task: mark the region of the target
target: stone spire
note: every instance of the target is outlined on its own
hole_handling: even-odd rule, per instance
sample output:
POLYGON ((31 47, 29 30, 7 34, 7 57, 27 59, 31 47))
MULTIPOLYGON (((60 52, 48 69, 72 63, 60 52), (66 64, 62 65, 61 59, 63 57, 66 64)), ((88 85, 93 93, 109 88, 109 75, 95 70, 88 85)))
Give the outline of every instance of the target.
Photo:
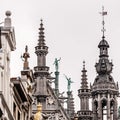
POLYGON ((34 95, 35 96, 37 97, 37 101, 43 103, 48 95, 47 94, 47 78, 49 75, 49 67, 46 66, 46 56, 48 52, 48 48, 45 44, 44 29, 42 19, 40 25, 39 31, 40 29, 39 34, 38 44, 35 48, 35 52, 37 56, 37 65, 38 66, 34 67, 35 72, 34 73, 35 79, 36 77, 36 87, 34 95))
POLYGON ((81 89, 88 89, 88 88, 87 75, 86 74, 87 70, 85 68, 85 61, 83 61, 83 68, 82 73, 82 77, 81 81, 82 79, 81 85, 81 89))
POLYGON ((43 46, 41 47, 45 46, 44 31, 43 22, 43 20, 41 18, 40 29, 39 27, 40 32, 39 33, 38 46, 43 46))
POLYGON ((48 48, 45 44, 44 29, 42 19, 40 25, 39 31, 40 29, 39 34, 38 44, 35 48, 35 52, 37 56, 37 66, 34 68, 36 72, 35 73, 36 76, 38 74, 43 76, 44 75, 48 75, 49 66, 48 68, 46 65, 46 56, 48 52, 48 48))
POLYGON ((87 70, 85 68, 85 61, 83 61, 83 68, 81 72, 82 72, 81 86, 79 90, 78 91, 78 95, 80 99, 80 111, 78 111, 78 119, 83 120, 92 120, 92 113, 89 109, 89 101, 91 93, 90 89, 88 88, 87 75, 86 74, 87 70))

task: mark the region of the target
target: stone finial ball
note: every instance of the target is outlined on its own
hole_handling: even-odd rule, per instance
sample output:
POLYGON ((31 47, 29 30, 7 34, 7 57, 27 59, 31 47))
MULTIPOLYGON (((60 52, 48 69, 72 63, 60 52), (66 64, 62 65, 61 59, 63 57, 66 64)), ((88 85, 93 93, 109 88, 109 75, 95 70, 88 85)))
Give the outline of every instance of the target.
POLYGON ((11 11, 6 11, 5 15, 6 13, 6 16, 11 16, 11 11))

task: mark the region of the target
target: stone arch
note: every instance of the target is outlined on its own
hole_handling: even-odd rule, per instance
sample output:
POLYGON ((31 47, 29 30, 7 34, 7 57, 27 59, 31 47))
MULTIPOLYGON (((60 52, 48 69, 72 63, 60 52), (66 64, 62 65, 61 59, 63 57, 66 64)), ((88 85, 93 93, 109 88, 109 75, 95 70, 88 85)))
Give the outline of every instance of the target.
POLYGON ((101 100, 102 107, 103 109, 106 105, 107 107, 107 98, 103 97, 101 100))
POLYGON ((98 106, 98 102, 95 98, 94 103, 95 107, 96 105, 96 109, 98 106))

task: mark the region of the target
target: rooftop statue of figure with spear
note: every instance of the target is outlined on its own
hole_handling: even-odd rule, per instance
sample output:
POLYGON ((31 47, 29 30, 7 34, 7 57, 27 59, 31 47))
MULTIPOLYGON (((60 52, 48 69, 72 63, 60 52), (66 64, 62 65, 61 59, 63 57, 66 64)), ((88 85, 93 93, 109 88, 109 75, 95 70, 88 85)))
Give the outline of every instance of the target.
POLYGON ((55 64, 55 82, 54 80, 55 86, 55 92, 57 96, 59 93, 59 72, 58 71, 59 67, 59 63, 61 59, 62 58, 57 59, 56 57, 55 60, 53 64, 54 66, 55 64))
POLYGON ((59 68, 59 63, 61 59, 62 58, 57 59, 56 57, 55 60, 53 64, 54 66, 55 64, 55 68, 57 72, 59 68))
POLYGON ((65 75, 64 75, 68 82, 67 87, 68 91, 70 92, 71 87, 71 83, 72 83, 74 82, 70 79, 72 78, 69 78, 65 75))

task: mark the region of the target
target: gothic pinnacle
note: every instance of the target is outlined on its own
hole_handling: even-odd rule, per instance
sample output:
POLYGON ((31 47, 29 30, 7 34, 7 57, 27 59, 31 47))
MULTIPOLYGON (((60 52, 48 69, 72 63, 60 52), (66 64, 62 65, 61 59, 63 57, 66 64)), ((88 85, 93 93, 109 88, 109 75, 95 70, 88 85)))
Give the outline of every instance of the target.
POLYGON ((83 70, 85 70, 85 61, 83 61, 83 70))
POLYGON ((85 89, 83 88, 88 88, 88 87, 87 83, 88 85, 87 80, 87 75, 86 74, 87 70, 85 68, 85 61, 83 61, 83 66, 82 75, 82 79, 80 80, 82 80, 81 84, 81 88, 82 88, 85 89))
POLYGON ((39 41, 38 45, 41 46, 45 46, 45 42, 43 41, 45 41, 44 37, 44 33, 43 20, 41 19, 40 27, 39 30, 40 30, 39 35, 39 40, 37 41, 39 41))

